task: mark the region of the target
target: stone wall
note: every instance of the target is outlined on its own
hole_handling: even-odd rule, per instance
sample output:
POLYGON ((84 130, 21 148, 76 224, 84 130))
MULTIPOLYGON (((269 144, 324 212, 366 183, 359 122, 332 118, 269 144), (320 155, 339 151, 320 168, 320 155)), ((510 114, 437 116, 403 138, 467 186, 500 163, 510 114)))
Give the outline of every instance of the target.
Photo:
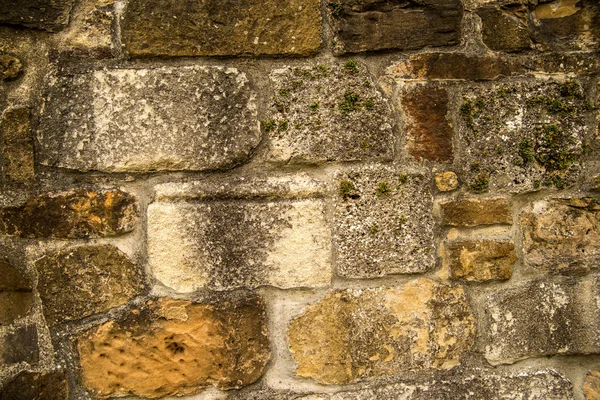
POLYGON ((0 0, 0 398, 8 400, 184 397, 188 399, 333 400, 372 399, 600 399, 600 3, 589 0, 0 0))

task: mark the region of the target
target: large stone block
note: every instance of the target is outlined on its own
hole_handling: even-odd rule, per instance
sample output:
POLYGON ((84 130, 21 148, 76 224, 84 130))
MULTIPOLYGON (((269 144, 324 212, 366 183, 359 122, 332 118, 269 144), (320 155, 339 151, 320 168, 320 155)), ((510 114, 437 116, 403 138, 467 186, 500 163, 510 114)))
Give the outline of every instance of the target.
POLYGON ((283 2, 272 0, 210 0, 206 1, 186 0, 131 0, 126 7, 122 21, 122 34, 125 51, 133 56, 221 56, 246 54, 251 55, 309 55, 319 48, 321 41, 321 23, 320 2, 316 0, 294 0, 283 2))
POLYGON ((484 43, 492 50, 497 51, 516 52, 531 48, 532 44, 530 33, 527 24, 527 12, 524 16, 518 13, 512 13, 501 8, 492 6, 479 9, 477 12, 482 21, 482 34, 484 43))
POLYGON ((274 70, 270 76, 273 89, 273 104, 263 121, 263 128, 269 135, 269 159, 276 162, 299 163, 322 163, 328 161, 392 160, 394 153, 395 136, 394 129, 395 121, 390 104, 377 88, 375 83, 364 65, 351 60, 343 64, 325 65, 321 64, 298 67, 290 67, 274 70))
POLYGON ((158 281, 180 292, 190 292, 203 287, 219 290, 270 285, 282 288, 327 286, 331 279, 331 232, 325 217, 325 202, 320 198, 321 184, 304 176, 292 178, 283 178, 219 179, 182 185, 167 184, 157 187, 156 201, 148 207, 148 245, 149 263, 158 281))
POLYGON ((354 278, 369 278, 402 273, 420 273, 428 270, 435 265, 434 224, 432 214, 432 195, 429 190, 430 180, 427 176, 417 173, 406 173, 391 167, 380 165, 369 165, 346 170, 335 175, 338 191, 335 202, 334 227, 334 242, 337 255, 337 273, 345 277, 354 278))
POLYGON ((0 276, 3 278, 0 282, 0 325, 10 324, 27 313, 33 304, 32 284, 21 272, 14 267, 6 260, 0 259, 0 276))
POLYGON ((80 337, 77 344, 84 385, 96 396, 102 398, 131 395, 147 398, 156 398, 168 395, 188 395, 198 393, 205 387, 213 385, 221 389, 233 389, 251 384, 261 376, 270 357, 265 310, 262 301, 256 298, 244 297, 238 300, 201 304, 165 298, 150 301, 141 309, 136 309, 123 321, 111 321, 89 331, 80 337))
POLYGON ((98 170, 112 172, 127 171, 174 170, 198 170, 230 168, 246 160, 260 140, 259 124, 256 118, 256 102, 245 74, 233 68, 193 66, 178 67, 161 67, 153 69, 121 69, 99 70, 74 74, 61 74, 50 79, 38 134, 38 152, 40 163, 47 165, 82 170, 98 170))
POLYGON ((345 384, 366 378, 393 375, 412 370, 450 369, 460 364, 462 355, 468 351, 474 339, 475 322, 465 298, 462 288, 438 284, 426 278, 409 282, 401 288, 386 288, 354 290, 343 290, 330 292, 319 302, 308 307, 303 314, 291 322, 288 332, 290 350, 297 365, 297 375, 328 384, 345 384))
POLYGON ((346 1, 344 0, 328 1, 329 14, 334 36, 334 52, 338 54, 392 49, 405 50, 417 49, 429 46, 445 46, 458 44, 460 40, 460 29, 463 11, 460 0, 413 0, 393 3, 376 0, 346 1))
POLYGON ((0 0, 0 24, 20 25, 32 28, 50 31, 56 31, 62 29, 68 24, 70 12, 75 0, 0 0))

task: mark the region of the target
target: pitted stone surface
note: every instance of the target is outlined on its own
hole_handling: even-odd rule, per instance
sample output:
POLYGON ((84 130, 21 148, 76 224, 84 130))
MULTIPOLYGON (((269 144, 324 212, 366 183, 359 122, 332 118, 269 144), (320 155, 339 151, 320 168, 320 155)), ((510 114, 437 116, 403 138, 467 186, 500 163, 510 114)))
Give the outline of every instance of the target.
POLYGON ((23 71, 23 67, 22 63, 20 59, 12 55, 1 52, 0 55, 0 76, 4 81, 16 79, 20 77, 23 71))
POLYGON ((69 390, 67 381, 64 372, 58 371, 54 371, 46 373, 37 373, 26 371, 22 371, 4 385, 0 391, 0 398, 14 400, 64 400, 69 398, 69 390))
POLYGON ((488 294, 483 301, 484 315, 480 316, 482 336, 481 343, 485 348, 485 357, 493 365, 510 363, 530 357, 565 354, 600 354, 600 339, 597 334, 600 324, 600 305, 597 300, 600 294, 598 276, 577 281, 567 279, 537 280, 509 288, 504 287, 488 294))
POLYGON ((10 324, 19 318, 27 314, 33 304, 32 284, 24 275, 6 260, 0 259, 0 277, 2 277, 0 284, 0 325, 10 324))
POLYGON ((50 193, 30 198, 23 206, 0 208, 0 233, 8 235, 15 235, 27 238, 53 238, 68 239, 91 238, 115 236, 132 231, 137 221, 138 208, 134 197, 117 189, 95 190, 73 189, 69 191, 50 193))
POLYGON ((444 225, 457 226, 464 226, 468 227, 481 225, 504 224, 512 224, 512 218, 508 201, 503 198, 493 198, 489 199, 481 198, 468 198, 463 200, 449 201, 440 203, 442 218, 444 225))
POLYGON ((330 292, 319 302, 308 307, 304 313, 291 322, 288 332, 290 350, 297 365, 297 375, 328 384, 345 384, 366 378, 398 374, 410 370, 450 369, 460 364, 462 355, 469 349, 474 339, 475 320, 466 301, 462 288, 439 284, 427 279, 419 279, 410 282, 400 288, 388 288, 344 290, 330 292))
POLYGON ((338 190, 335 201, 334 230, 334 244, 337 255, 338 273, 344 277, 355 278, 369 278, 393 274, 425 272, 435 265, 432 207, 432 195, 429 188, 431 184, 429 178, 419 173, 406 173, 391 167, 375 164, 351 169, 337 174, 335 180, 338 190))
POLYGON ((110 245, 92 245, 78 247, 46 255, 35 262, 38 273, 38 290, 43 306, 44 315, 48 324, 52 325, 67 321, 80 319, 125 304, 134 297, 141 294, 144 288, 142 273, 139 267, 132 263, 124 253, 110 245))
POLYGON ((595 198, 574 198, 570 199, 558 199, 546 201, 537 201, 525 208, 520 217, 520 223, 523 231, 524 259, 526 264, 541 271, 553 273, 582 273, 600 267, 600 205, 595 198))
POLYGON ((532 44, 526 19, 522 18, 498 7, 491 6, 482 8, 476 11, 482 21, 482 34, 484 43, 492 50, 497 51, 516 52, 531 48, 532 44))
POLYGON ((110 172, 164 170, 200 170, 230 168, 245 161, 261 139, 256 114, 255 96, 244 73, 232 68, 193 66, 178 67, 161 67, 153 69, 111 69, 97 70, 84 73, 58 75, 49 80, 48 91, 38 133, 40 163, 47 165, 87 171, 98 170, 110 172))
POLYGON ((220 56, 248 54, 253 55, 308 55, 315 52, 321 44, 321 21, 320 2, 316 0, 294 0, 283 2, 272 0, 209 0, 200 2, 195 0, 131 0, 126 7, 122 21, 124 49, 132 56, 220 56))
POLYGON ((180 292, 190 292, 203 287, 219 290, 270 285, 282 288, 327 286, 331 280, 331 233, 325 218, 325 201, 316 197, 323 185, 304 176, 296 178, 268 178, 201 181, 182 185, 183 191, 168 184, 156 188, 159 201, 150 205, 148 211, 148 241, 149 263, 157 279, 163 284, 180 292))
POLYGON ((365 65, 350 60, 343 64, 315 64, 299 67, 287 67, 275 70, 270 75, 273 90, 273 104, 262 122, 263 128, 269 135, 269 159, 276 162, 303 163, 320 163, 328 161, 387 160, 393 159, 395 138, 393 127, 395 123, 390 104, 377 88, 365 65))
POLYGON ((472 240, 470 241, 456 241, 445 244, 445 248, 444 263, 449 273, 451 278, 480 282, 492 280, 506 280, 510 278, 513 270, 513 266, 517 259, 514 243, 503 241, 480 240, 476 241, 472 240))
POLYGON ((164 298, 149 302, 147 307, 136 309, 123 321, 111 321, 89 331, 80 337, 77 344, 82 371, 83 383, 96 396, 102 398, 132 395, 147 398, 156 398, 168 395, 178 396, 195 394, 210 385, 223 389, 239 388, 251 384, 261 376, 270 356, 264 305, 259 298, 246 297, 236 300, 204 304, 164 298))
POLYGON ((20 25, 32 28, 45 30, 53 32, 63 28, 69 23, 69 14, 73 5, 76 0, 0 0, 0 24, 20 25))
POLYGON ((32 179, 34 175, 34 159, 33 136, 31 128, 31 111, 26 107, 15 107, 4 110, 0 119, 0 138, 3 147, 2 156, 3 160, 2 165, 2 170, 4 178, 17 183, 26 182, 32 179))

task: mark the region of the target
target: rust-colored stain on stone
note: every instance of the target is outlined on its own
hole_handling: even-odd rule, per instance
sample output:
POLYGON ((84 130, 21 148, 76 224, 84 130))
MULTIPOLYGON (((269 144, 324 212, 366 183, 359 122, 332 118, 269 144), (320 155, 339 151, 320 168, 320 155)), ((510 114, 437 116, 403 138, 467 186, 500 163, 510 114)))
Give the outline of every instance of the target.
POLYGON ((261 376, 270 356, 264 307, 262 301, 256 298, 222 302, 215 304, 195 304, 185 301, 161 298, 141 310, 134 310, 126 320, 121 322, 112 321, 88 332, 78 340, 78 345, 84 385, 95 395, 102 398, 131 395, 147 398, 156 398, 168 395, 190 395, 200 392, 202 388, 212 385, 222 389, 240 388, 254 382, 261 376))
POLYGON ((309 307, 306 312, 291 323, 288 332, 290 350, 297 365, 297 374, 327 384, 346 384, 364 378, 397 374, 408 370, 449 369, 459 365, 462 356, 471 346, 474 340, 475 320, 467 303, 462 288, 439 284, 427 279, 422 278, 410 282, 401 288, 387 288, 333 291, 327 294, 320 302, 309 307))

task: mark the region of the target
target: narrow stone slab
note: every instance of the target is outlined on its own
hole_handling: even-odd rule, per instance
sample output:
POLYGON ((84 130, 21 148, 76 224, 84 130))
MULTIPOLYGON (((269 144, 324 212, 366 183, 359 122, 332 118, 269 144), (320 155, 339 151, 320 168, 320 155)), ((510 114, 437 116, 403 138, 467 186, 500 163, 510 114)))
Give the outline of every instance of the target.
POLYGON ((476 198, 453 201, 449 201, 440 203, 442 214, 443 224, 453 226, 470 226, 499 224, 512 224, 512 218, 508 201, 503 198, 484 199, 476 198))
POLYGON ((517 259, 515 248, 513 243, 504 241, 478 240, 479 241, 458 241, 447 243, 444 247, 445 252, 443 259, 451 278, 482 282, 492 280, 506 280, 510 278, 513 270, 513 266, 517 259))
POLYGON ((19 183, 26 182, 32 179, 34 175, 34 159, 33 136, 31 125, 31 111, 26 107, 15 107, 4 110, 0 119, 0 137, 3 147, 2 155, 4 160, 1 166, 4 177, 10 181, 19 183))
POLYGON ((309 55, 319 48, 321 41, 321 23, 320 2, 316 0, 294 0, 283 2, 272 0, 245 0, 237 1, 210 0, 206 1, 186 0, 130 0, 126 6, 122 21, 122 33, 125 51, 134 56, 219 56, 248 54, 255 55, 309 55))
POLYGON ((147 398, 157 398, 169 395, 179 396, 195 394, 210 385, 223 389, 239 388, 251 384, 261 376, 270 356, 265 310, 263 302, 259 298, 245 297, 238 300, 201 304, 165 298, 149 301, 148 305, 129 314, 124 321, 111 321, 87 332, 78 339, 78 348, 84 385, 96 396, 102 398, 132 395, 147 398))
POLYGON ((65 27, 69 21, 69 14, 73 5, 76 0, 0 0, 0 24, 20 25, 28 27, 50 31, 56 31, 65 27))
POLYGON ((251 90, 245 74, 233 68, 187 66, 183 67, 162 67, 154 69, 121 69, 99 70, 73 75, 59 75, 50 80, 38 134, 39 148, 38 156, 41 164, 85 171, 96 170, 111 172, 165 170, 199 170, 229 168, 244 162, 261 139, 256 114, 255 97, 251 90))
POLYGON ((32 283, 18 270, 7 261, 0 259, 0 275, 3 279, 0 283, 0 325, 10 324, 19 318, 27 314, 33 304, 32 283))
POLYGON ((460 364, 463 353, 469 349, 474 339, 475 322, 465 298, 462 288, 438 284, 428 279, 417 279, 400 288, 386 288, 355 290, 343 290, 330 292, 319 302, 308 307, 304 314, 292 321, 288 330, 288 339, 291 353, 297 364, 297 374, 327 384, 345 384, 366 378, 398 374, 410 370, 450 369, 460 364))

